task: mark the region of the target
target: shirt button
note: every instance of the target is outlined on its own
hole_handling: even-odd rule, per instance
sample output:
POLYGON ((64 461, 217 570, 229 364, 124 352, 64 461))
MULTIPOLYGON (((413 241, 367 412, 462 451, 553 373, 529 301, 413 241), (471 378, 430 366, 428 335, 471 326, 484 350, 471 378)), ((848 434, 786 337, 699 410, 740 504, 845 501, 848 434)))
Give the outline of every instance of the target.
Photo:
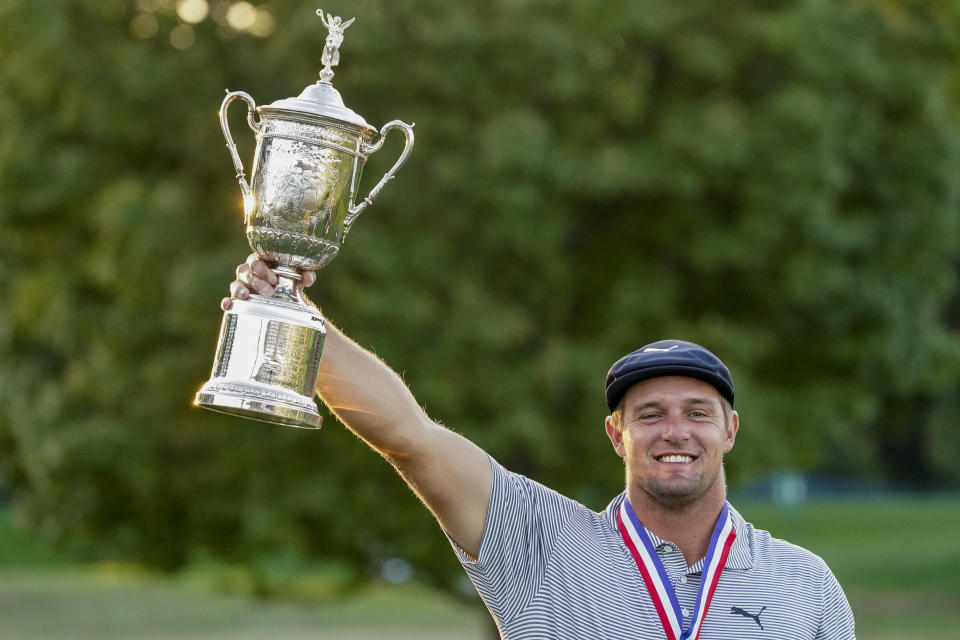
POLYGON ((685 608, 684 607, 681 611, 682 614, 685 618, 689 616, 689 610, 685 608))
POLYGON ((679 579, 679 582, 685 584, 687 581, 687 576, 685 575, 681 575, 679 579))

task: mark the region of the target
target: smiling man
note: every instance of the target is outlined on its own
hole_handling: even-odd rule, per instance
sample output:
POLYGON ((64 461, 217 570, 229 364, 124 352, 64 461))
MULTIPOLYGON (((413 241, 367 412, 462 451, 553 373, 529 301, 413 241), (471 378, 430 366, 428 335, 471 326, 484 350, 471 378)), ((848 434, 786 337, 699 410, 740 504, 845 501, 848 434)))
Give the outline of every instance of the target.
MULTIPOLYGON (((628 639, 633 640, 792 639, 843 640, 854 638, 854 621, 846 597, 827 565, 811 552, 778 539, 746 522, 727 501, 722 457, 732 450, 739 427, 732 379, 726 366, 707 349, 677 339, 650 344, 619 359, 606 377, 606 434, 625 466, 627 488, 598 513, 524 476, 510 472, 472 442, 429 418, 396 373, 329 323, 317 384, 317 392, 342 423, 390 462, 437 519, 496 622, 503 638, 514 640, 628 639)), ((223 308, 254 293, 271 296, 277 275, 254 254, 239 268, 223 308)), ((302 283, 310 287, 316 275, 306 271, 302 283)))
POLYGON ((491 506, 477 560, 459 552, 466 569, 507 638, 604 638, 683 639, 708 638, 854 639, 854 621, 845 595, 827 565, 816 555, 752 527, 727 503, 723 456, 732 450, 739 427, 739 415, 733 410, 734 388, 728 368, 707 349, 689 342, 669 340, 651 344, 621 358, 611 367, 606 380, 606 399, 610 413, 605 422, 606 433, 625 466, 627 489, 599 514, 494 463, 491 506))

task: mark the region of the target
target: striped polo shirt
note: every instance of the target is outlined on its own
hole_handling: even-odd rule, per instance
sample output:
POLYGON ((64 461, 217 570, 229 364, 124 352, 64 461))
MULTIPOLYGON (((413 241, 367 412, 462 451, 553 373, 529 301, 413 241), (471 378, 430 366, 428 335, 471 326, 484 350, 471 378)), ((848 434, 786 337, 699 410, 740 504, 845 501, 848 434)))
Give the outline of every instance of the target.
MULTIPOLYGON (((510 472, 491 458, 493 479, 490 503, 478 558, 472 560, 454 542, 453 546, 467 573, 497 623, 502 638, 509 640, 582 639, 664 640, 665 633, 636 564, 618 532, 615 515, 626 495, 618 495, 603 512, 596 512, 524 476, 510 472)), ((813 553, 756 529, 731 507, 730 512, 737 534, 699 636, 702 640, 802 639, 847 640, 855 637, 852 612, 841 587, 824 561, 813 553)), ((689 624, 699 588, 702 559, 689 568, 678 547, 648 532, 682 608, 684 629, 689 624)))

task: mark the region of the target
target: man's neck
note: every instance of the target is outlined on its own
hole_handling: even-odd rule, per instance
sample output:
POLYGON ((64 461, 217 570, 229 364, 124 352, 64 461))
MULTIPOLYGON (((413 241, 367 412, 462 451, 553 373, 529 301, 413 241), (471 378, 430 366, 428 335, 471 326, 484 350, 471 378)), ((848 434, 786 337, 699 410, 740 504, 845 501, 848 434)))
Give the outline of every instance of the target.
POLYGON ((687 566, 691 566, 706 555, 712 533, 726 499, 725 483, 719 479, 708 492, 695 502, 681 506, 671 506, 662 504, 642 488, 632 485, 627 488, 627 496, 637 516, 645 527, 661 539, 672 542, 678 546, 684 557, 687 566))

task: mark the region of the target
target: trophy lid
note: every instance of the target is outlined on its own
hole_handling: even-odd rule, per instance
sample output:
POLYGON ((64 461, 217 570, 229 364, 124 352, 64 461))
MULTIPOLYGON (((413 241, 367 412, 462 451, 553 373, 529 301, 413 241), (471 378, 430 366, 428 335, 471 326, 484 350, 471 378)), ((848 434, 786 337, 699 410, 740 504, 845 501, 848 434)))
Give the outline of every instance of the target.
POLYGON ((361 116, 345 106, 340 93, 328 82, 319 81, 305 88, 299 96, 279 100, 267 105, 264 109, 271 109, 296 112, 324 117, 347 122, 365 128, 373 129, 361 116))
POLYGON ((342 97, 330 82, 334 74, 332 67, 339 63, 339 47, 343 41, 343 32, 354 22, 355 17, 343 22, 340 17, 324 13, 322 9, 318 9, 317 13, 328 32, 321 59, 324 66, 320 73, 320 81, 308 86, 295 98, 286 98, 267 105, 264 109, 280 110, 324 117, 345 122, 365 128, 373 129, 364 118, 345 106, 342 97))

